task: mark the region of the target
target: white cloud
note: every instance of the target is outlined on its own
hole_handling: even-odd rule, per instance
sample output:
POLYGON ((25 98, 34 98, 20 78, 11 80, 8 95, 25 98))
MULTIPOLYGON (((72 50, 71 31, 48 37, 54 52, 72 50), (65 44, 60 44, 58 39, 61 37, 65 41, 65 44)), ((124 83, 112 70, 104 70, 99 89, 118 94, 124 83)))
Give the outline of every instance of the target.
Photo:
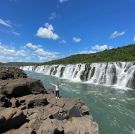
POLYGON ((7 26, 5 27, 10 27, 11 28, 12 27, 10 23, 6 20, 4 20, 0 18, 0 25, 7 26))
POLYGON ((58 43, 63 44, 67 43, 66 42, 65 40, 62 40, 58 43))
POLYGON ((56 12, 52 12, 49 18, 49 20, 54 20, 57 16, 56 12))
POLYGON ((17 49, 9 47, 9 46, 4 44, 0 42, 0 62, 12 62, 16 61, 21 62, 43 62, 53 60, 59 58, 60 58, 60 54, 57 52, 50 51, 46 50, 40 45, 36 45, 31 43, 27 43, 27 44, 21 47, 21 49, 17 49))
POLYGON ((57 53, 56 52, 52 52, 46 51, 42 48, 39 48, 35 51, 39 56, 46 57, 50 58, 48 57, 53 58, 51 57, 55 58, 58 57, 56 55, 57 53))
POLYGON ((42 46, 38 45, 34 45, 31 43, 27 43, 25 46, 29 48, 34 49, 34 50, 40 48, 42 46))
POLYGON ((96 45, 92 47, 92 50, 97 51, 102 51, 107 49, 111 49, 113 47, 106 45, 96 45))
POLYGON ((85 54, 96 53, 96 51, 90 50, 83 50, 76 53, 77 54, 85 54))
POLYGON ((24 50, 17 50, 10 48, 9 48, 2 44, 0 44, 0 53, 1 55, 10 56, 26 56, 26 54, 24 50))
POLYGON ((37 32, 36 35, 41 38, 44 38, 56 40, 59 39, 59 35, 55 33, 54 34, 54 29, 52 25, 48 23, 45 23, 45 27, 40 27, 37 32))
POLYGON ((31 43, 27 43, 25 46, 25 48, 28 48, 32 50, 33 55, 36 55, 39 59, 40 61, 41 59, 46 61, 58 58, 59 57, 58 54, 60 53, 56 52, 53 52, 45 50, 44 49, 41 45, 34 45, 31 43))
POLYGON ((115 31, 111 34, 110 38, 114 39, 115 38, 122 36, 127 32, 123 31, 121 32, 115 31))
POLYGON ((89 49, 85 50, 83 50, 76 53, 80 54, 86 54, 100 52, 98 51, 103 51, 107 49, 112 49, 112 46, 106 45, 96 45, 92 47, 88 50, 89 49))
POLYGON ((63 3, 69 1, 67 0, 59 0, 60 3, 63 3))
POLYGON ((81 40, 81 38, 77 37, 73 37, 73 41, 76 43, 79 43, 81 40))

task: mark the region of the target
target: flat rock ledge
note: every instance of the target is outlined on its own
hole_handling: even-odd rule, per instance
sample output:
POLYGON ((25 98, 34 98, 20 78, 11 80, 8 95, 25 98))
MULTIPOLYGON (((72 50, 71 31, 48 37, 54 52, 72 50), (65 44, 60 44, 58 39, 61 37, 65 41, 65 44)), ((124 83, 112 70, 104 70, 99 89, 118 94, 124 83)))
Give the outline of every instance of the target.
POLYGON ((81 100, 77 100, 69 98, 60 97, 60 99, 56 99, 54 93, 45 89, 41 81, 28 78, 26 74, 22 70, 14 68, 7 67, 4 69, 4 66, 0 72, 0 76, 1 76, 0 81, 0 133, 5 134, 98 134, 98 126, 96 122, 94 122, 92 117, 88 108, 81 100), (7 75, 5 70, 7 69, 8 73, 7 75), (12 73, 12 77, 8 75, 12 73), (1 75, 2 71, 2 77, 1 75), (4 74, 3 71, 4 70, 4 74))

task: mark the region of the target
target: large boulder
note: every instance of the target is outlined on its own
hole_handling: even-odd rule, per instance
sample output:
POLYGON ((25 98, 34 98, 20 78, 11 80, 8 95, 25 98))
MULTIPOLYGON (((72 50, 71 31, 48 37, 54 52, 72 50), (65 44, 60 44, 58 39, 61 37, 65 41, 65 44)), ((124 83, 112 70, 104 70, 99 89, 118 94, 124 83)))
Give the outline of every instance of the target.
POLYGON ((22 78, 26 78, 27 76, 24 72, 24 71, 18 68, 12 67, 0 67, 0 78, 1 80, 12 79, 22 78))
POLYGON ((21 78, 17 79, 3 80, 0 81, 0 94, 12 97, 24 96, 25 95, 31 94, 31 93, 36 91, 37 92, 39 93, 45 90, 43 86, 43 85, 40 80, 36 80, 29 78, 21 78))

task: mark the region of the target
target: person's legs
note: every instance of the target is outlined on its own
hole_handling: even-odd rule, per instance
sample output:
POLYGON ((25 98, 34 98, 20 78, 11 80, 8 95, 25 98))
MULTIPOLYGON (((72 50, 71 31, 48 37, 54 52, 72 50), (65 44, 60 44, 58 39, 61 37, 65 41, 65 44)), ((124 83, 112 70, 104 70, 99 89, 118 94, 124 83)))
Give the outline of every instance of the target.
POLYGON ((59 90, 58 92, 58 99, 59 97, 59 90))
POLYGON ((57 94, 58 94, 56 90, 56 97, 57 99, 57 94))

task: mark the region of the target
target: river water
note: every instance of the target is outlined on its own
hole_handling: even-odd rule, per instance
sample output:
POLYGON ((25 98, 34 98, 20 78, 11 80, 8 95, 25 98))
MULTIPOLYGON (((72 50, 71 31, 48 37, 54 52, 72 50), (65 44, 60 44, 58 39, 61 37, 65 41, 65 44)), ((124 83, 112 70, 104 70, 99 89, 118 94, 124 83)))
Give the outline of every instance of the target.
POLYGON ((99 133, 102 134, 135 134, 135 90, 116 89, 116 88, 102 86, 89 84, 83 83, 77 83, 67 80, 60 79, 50 76, 40 74, 32 72, 27 72, 28 75, 33 78, 42 80, 43 83, 46 89, 53 89, 53 86, 50 85, 50 83, 57 83, 62 82, 66 84, 61 88, 60 93, 61 95, 66 97, 77 98, 83 100, 85 103, 90 109, 92 115, 94 119, 99 125, 99 133))

